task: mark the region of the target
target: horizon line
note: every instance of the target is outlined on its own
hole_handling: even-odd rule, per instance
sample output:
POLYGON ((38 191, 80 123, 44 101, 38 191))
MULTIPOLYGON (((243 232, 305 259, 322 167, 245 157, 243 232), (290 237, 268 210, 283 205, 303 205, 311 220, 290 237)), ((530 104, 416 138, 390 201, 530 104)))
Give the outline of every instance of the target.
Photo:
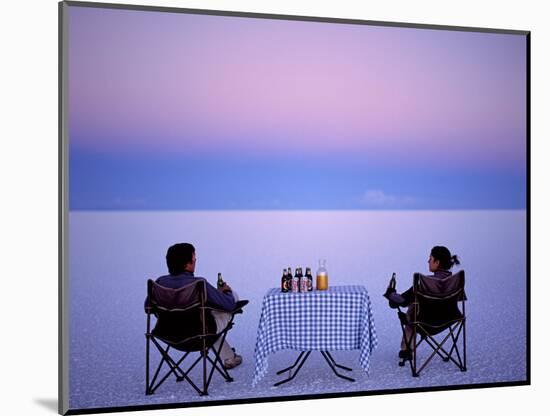
POLYGON ((415 212, 424 211, 428 212, 465 211, 527 211, 526 207, 522 208, 456 208, 434 209, 426 208, 410 209, 375 208, 361 209, 245 209, 235 209, 231 208, 225 209, 212 208, 208 209, 125 209, 121 208, 81 209, 69 209, 68 212, 206 212, 225 212, 229 211, 236 212, 316 212, 331 212, 335 211, 356 212, 379 212, 383 211, 400 212, 415 212))

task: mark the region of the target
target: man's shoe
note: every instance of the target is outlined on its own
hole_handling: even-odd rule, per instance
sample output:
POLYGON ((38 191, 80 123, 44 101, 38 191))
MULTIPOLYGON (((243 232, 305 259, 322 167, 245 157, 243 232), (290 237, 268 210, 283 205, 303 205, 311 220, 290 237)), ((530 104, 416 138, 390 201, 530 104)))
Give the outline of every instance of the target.
POLYGON ((235 353, 233 357, 228 359, 224 360, 224 365, 225 369, 231 369, 241 364, 242 362, 242 357, 239 355, 235 353))
POLYGON ((412 359, 412 353, 411 351, 407 349, 408 350, 400 350, 398 355, 399 355, 400 360, 397 364, 401 367, 403 367, 407 361, 411 361, 412 359))
POLYGON ((407 350, 400 350, 398 355, 400 359, 409 360, 412 358, 412 354, 410 350, 406 349, 407 350))

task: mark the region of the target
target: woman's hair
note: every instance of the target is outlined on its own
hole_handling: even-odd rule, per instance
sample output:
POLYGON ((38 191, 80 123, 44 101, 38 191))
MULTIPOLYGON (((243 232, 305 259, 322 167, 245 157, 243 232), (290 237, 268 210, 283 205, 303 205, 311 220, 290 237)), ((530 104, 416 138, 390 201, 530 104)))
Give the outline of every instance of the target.
POLYGON ((436 246, 432 248, 430 255, 435 259, 440 262, 440 268, 444 270, 449 270, 455 265, 459 265, 460 261, 456 255, 451 255, 450 251, 446 247, 442 246, 436 246))
POLYGON ((168 269, 170 275, 175 275, 180 274, 184 272, 186 264, 192 262, 193 257, 193 253, 195 253, 195 249, 194 246, 188 243, 179 243, 172 246, 167 250, 166 261, 168 269))

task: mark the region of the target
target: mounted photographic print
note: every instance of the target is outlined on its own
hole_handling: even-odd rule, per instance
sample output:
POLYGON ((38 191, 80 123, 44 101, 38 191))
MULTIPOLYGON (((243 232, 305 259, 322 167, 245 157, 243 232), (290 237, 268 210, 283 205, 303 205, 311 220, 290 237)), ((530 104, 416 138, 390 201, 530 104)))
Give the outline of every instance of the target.
POLYGON ((60 2, 60 413, 69 414, 289 400, 529 384, 529 266, 529 32, 295 16, 75 2, 60 2))

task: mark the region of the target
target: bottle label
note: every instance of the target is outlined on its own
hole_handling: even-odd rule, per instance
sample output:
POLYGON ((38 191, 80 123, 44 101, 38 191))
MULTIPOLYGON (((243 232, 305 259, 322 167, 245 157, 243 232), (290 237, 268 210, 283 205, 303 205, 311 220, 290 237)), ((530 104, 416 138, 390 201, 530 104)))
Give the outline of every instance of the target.
POLYGON ((292 292, 296 293, 297 292, 299 291, 299 279, 297 278, 293 278, 292 281, 292 292))

